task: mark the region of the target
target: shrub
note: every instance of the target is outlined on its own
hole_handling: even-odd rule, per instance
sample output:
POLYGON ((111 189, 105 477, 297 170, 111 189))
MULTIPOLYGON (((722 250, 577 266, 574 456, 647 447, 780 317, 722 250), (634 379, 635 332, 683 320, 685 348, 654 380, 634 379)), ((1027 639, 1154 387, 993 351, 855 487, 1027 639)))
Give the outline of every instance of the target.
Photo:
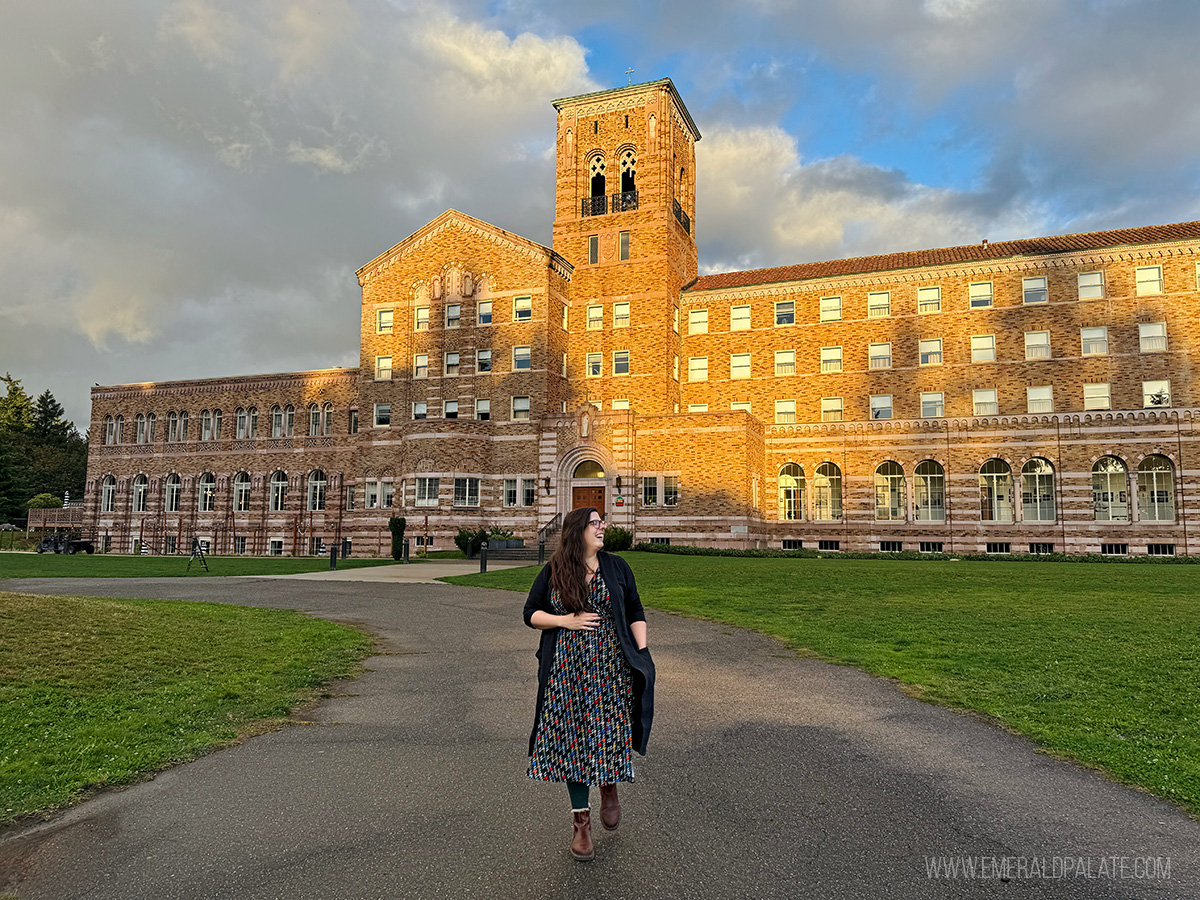
POLYGON ((488 530, 483 528, 475 529, 460 527, 454 539, 457 547, 469 558, 476 557, 484 540, 488 538, 488 530))
POLYGON ((619 526, 610 526, 605 530, 603 550, 610 552, 619 552, 629 550, 633 545, 633 536, 631 532, 619 526))
POLYGON ((25 506, 29 509, 45 509, 62 507, 63 503, 62 498, 50 493, 42 493, 33 497, 25 506))
POLYGON ((515 537, 514 532, 508 529, 505 529, 499 526, 492 526, 487 535, 487 540, 491 541, 504 540, 510 540, 515 537))
POLYGON ((391 555, 394 560, 401 560, 403 557, 403 549, 404 537, 406 526, 406 519, 403 517, 391 517, 388 524, 392 539, 391 548, 391 555))

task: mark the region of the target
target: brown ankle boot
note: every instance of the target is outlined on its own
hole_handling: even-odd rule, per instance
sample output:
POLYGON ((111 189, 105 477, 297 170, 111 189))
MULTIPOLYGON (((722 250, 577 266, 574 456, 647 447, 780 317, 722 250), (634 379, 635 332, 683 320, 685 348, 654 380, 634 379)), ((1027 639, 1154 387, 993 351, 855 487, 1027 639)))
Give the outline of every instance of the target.
POLYGON ((592 860, 594 856, 594 847, 591 834, 590 810, 579 810, 573 812, 573 837, 570 848, 570 852, 575 859, 582 861, 592 860))
POLYGON ((621 809, 617 794, 617 788, 615 784, 600 786, 601 806, 600 816, 603 827, 607 830, 616 830, 620 821, 621 809))

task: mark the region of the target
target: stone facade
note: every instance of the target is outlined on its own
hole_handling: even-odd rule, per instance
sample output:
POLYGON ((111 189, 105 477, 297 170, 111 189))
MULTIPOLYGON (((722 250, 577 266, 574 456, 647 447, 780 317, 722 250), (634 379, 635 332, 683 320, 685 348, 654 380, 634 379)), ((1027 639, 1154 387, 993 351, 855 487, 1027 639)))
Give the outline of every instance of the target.
POLYGON ((94 388, 86 520, 112 552, 186 552, 196 536, 217 552, 303 554, 349 539, 355 553, 388 552, 387 518, 405 515, 410 535, 443 549, 463 524, 507 527, 529 541, 577 504, 597 505, 641 540, 732 546, 878 550, 1193 553, 1200 512, 1195 422, 1200 406, 1190 364, 1200 350, 1200 222, 929 250, 698 277, 694 192, 696 127, 669 79, 557 101, 556 215, 552 250, 451 209, 362 268, 361 355, 359 368, 94 388))

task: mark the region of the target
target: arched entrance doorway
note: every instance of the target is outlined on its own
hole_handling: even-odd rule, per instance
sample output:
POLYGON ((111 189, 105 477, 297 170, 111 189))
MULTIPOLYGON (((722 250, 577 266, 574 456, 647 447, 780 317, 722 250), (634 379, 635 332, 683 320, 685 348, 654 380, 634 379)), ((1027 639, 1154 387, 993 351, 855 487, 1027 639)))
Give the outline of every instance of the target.
POLYGON ((604 513, 605 509, 605 470, 601 464, 593 460, 584 460, 575 467, 572 474, 572 509, 587 507, 594 507, 604 513))

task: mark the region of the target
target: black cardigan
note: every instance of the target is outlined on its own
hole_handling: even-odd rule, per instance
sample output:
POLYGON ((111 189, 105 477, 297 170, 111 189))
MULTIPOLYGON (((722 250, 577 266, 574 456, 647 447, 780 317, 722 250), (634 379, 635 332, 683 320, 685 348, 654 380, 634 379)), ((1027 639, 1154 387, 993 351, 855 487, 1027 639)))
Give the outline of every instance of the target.
MULTIPOLYGON (((600 573, 610 593, 617 637, 631 668, 633 692, 632 727, 632 747, 641 755, 645 755, 653 717, 653 695, 655 679, 655 666, 648 649, 638 649, 630 627, 633 622, 646 620, 632 571, 624 559, 602 551, 598 556, 600 573)), ((559 628, 543 629, 536 657, 539 661, 537 699, 534 723, 529 742, 529 754, 532 756, 546 688, 553 663, 559 628)), ((550 565, 543 568, 534 581, 523 610, 524 623, 532 628, 531 615, 538 610, 554 614, 550 600, 550 565)))

